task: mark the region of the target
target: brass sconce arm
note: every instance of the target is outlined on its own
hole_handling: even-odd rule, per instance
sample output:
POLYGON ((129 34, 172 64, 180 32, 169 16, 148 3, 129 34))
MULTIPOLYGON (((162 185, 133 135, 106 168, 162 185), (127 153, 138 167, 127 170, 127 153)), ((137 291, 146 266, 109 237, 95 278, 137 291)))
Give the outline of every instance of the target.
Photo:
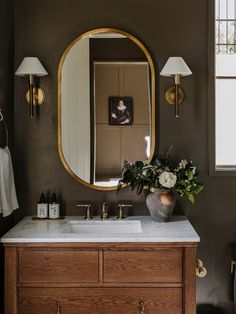
POLYGON ((177 73, 177 75, 175 75, 175 116, 178 117, 179 117, 179 89, 180 81, 180 77, 177 73))
POLYGON ((29 76, 29 98, 30 96, 29 103, 29 109, 30 117, 32 118, 34 116, 34 112, 33 97, 33 76, 31 73, 29 76))

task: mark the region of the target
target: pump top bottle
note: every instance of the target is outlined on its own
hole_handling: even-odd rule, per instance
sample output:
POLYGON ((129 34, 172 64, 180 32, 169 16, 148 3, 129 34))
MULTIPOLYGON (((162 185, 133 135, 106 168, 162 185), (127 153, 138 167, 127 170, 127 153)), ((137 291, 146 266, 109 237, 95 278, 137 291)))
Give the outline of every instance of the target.
POLYGON ((54 219, 58 219, 60 216, 60 205, 57 201, 56 195, 54 192, 52 195, 51 201, 49 205, 49 218, 54 219))
POLYGON ((45 196, 43 192, 40 197, 40 199, 38 203, 37 204, 37 217, 40 218, 47 218, 48 216, 48 204, 46 202, 45 196))

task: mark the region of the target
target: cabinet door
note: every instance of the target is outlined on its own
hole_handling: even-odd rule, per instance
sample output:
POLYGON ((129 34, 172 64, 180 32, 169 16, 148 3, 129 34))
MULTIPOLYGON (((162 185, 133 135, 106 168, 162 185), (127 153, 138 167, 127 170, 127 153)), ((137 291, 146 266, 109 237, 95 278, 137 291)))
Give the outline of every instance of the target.
POLYGON ((38 249, 36 250, 21 250, 19 253, 19 283, 51 283, 98 283, 98 251, 82 251, 74 249, 47 249, 38 249))
POLYGON ((41 313, 46 314, 110 314, 135 314, 139 313, 148 314, 177 314, 182 314, 182 288, 44 288, 19 288, 19 314, 37 314, 41 313))
POLYGON ((104 282, 107 283, 182 283, 182 249, 164 249, 163 250, 151 251, 104 251, 104 282))

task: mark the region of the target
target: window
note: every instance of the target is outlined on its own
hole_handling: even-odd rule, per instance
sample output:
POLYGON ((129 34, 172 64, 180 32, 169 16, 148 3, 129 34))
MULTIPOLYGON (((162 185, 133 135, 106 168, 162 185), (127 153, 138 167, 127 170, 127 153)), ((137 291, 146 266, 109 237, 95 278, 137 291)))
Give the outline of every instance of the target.
POLYGON ((215 63, 215 70, 216 76, 215 81, 216 117, 215 125, 216 127, 216 170, 236 170, 236 0, 215 0, 215 63))

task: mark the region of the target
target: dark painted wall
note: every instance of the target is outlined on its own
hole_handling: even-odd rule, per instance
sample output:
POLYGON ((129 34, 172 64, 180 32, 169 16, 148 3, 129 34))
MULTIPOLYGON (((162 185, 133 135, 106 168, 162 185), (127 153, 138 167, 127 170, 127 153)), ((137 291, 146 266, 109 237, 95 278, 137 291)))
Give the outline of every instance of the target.
POLYGON ((48 70, 49 76, 41 80, 41 85, 45 90, 47 98, 40 111, 40 118, 29 120, 24 97, 26 89, 26 80, 15 78, 15 145, 17 160, 17 183, 21 208, 19 216, 35 214, 37 201, 41 192, 59 192, 67 214, 81 214, 81 211, 75 208, 76 202, 84 200, 91 200, 97 210, 103 200, 113 203, 123 199, 131 200, 135 205, 132 214, 147 214, 143 196, 139 197, 126 190, 117 196, 115 192, 100 192, 86 188, 70 177, 61 164, 57 151, 57 69, 60 58, 68 44, 80 34, 92 28, 103 27, 114 27, 123 29, 137 36, 148 48, 155 62, 157 75, 170 55, 183 55, 193 72, 193 76, 182 79, 182 85, 186 93, 186 100, 181 109, 181 119, 175 119, 173 108, 165 103, 164 92, 172 82, 167 78, 157 79, 157 139, 156 143, 159 154, 164 154, 171 144, 175 145, 174 156, 190 158, 201 167, 201 179, 205 186, 205 190, 199 196, 194 206, 183 200, 177 205, 185 211, 201 238, 198 255, 204 262, 208 270, 208 276, 204 279, 198 280, 198 293, 199 313, 233 313, 231 300, 230 261, 233 253, 232 245, 236 240, 236 215, 235 200, 236 178, 208 177, 208 115, 212 114, 208 110, 208 0, 167 0, 163 1, 121 0, 80 1, 76 0, 59 0, 55 1, 41 0, 39 4, 29 0, 15 0, 15 64, 18 65, 24 56, 37 55, 48 70))
POLYGON ((128 60, 132 59, 137 60, 145 60, 146 62, 146 57, 142 50, 135 43, 129 39, 123 38, 104 38, 100 39, 96 38, 91 38, 90 41, 90 56, 92 59, 105 60, 103 61, 110 60, 119 60, 121 59, 128 60))
MULTIPOLYGON (((8 126, 9 132, 9 145, 13 153, 13 133, 14 103, 13 99, 14 91, 13 68, 13 63, 14 59, 13 52, 14 45, 13 26, 13 2, 10 0, 0 0, 0 37, 1 41, 0 48, 0 109, 2 109, 4 114, 5 120, 8 126)), ((0 237, 5 233, 12 227, 14 223, 14 219, 13 215, 11 215, 3 219, 0 215, 0 237)), ((0 246, 0 313, 3 313, 3 250, 0 246)), ((5 129, 2 122, 0 122, 0 147, 4 147, 6 144, 6 138, 5 129)))

